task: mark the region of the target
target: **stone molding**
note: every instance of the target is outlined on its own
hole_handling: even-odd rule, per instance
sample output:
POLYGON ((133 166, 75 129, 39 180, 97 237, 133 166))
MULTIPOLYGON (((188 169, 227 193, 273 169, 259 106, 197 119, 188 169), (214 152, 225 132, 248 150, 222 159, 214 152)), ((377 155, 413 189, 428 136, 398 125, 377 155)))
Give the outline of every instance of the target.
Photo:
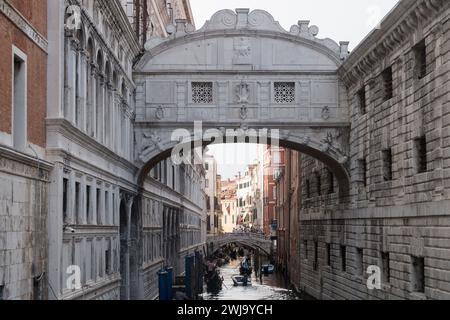
MULTIPOLYGON (((77 128, 73 126, 70 122, 64 119, 47 119, 46 124, 47 124, 48 132, 55 132, 60 134, 75 142, 81 146, 94 153, 100 155, 109 161, 119 164, 125 169, 130 170, 131 167, 133 171, 137 170, 133 163, 115 153, 115 152, 111 150, 86 134, 82 132, 77 128)), ((54 149, 46 150, 52 152, 57 151, 54 149)), ((66 152, 65 150, 61 149, 62 152, 66 152)))
POLYGON ((339 74, 346 84, 349 85, 360 80, 370 73, 374 66, 382 61, 388 55, 401 45, 407 38, 413 32, 421 25, 432 19, 434 15, 440 14, 450 3, 448 0, 401 0, 393 10, 380 24, 380 28, 372 31, 358 46, 348 57, 339 70, 339 74))
POLYGON ((42 159, 38 159, 31 156, 27 155, 6 147, 0 146, 0 171, 4 171, 9 173, 13 175, 21 175, 25 177, 34 179, 47 181, 49 173, 52 169, 54 165, 42 159))
POLYGON ((262 10, 255 10, 251 12, 247 9, 236 9, 236 13, 228 9, 217 12, 213 16, 201 29, 197 30, 190 27, 185 20, 178 20, 176 25, 171 25, 169 29, 171 36, 164 39, 157 37, 150 38, 145 45, 145 50, 150 53, 144 56, 136 67, 138 69, 146 64, 148 60, 166 50, 180 44, 202 39, 212 38, 220 36, 249 36, 270 37, 276 39, 285 39, 289 41, 298 41, 303 44, 321 51, 337 62, 337 66, 341 64, 348 54, 348 42, 343 42, 337 43, 333 40, 328 38, 322 39, 317 38, 319 31, 318 26, 309 26, 309 21, 299 21, 298 24, 291 27, 290 31, 284 30, 271 14, 262 10))
POLYGON ((300 217, 301 221, 333 221, 344 220, 348 221, 353 220, 376 219, 396 219, 413 218, 440 217, 447 217, 450 209, 450 200, 443 200, 441 201, 418 203, 381 207, 342 209, 336 207, 331 210, 327 209, 321 210, 321 212, 311 212, 307 214, 301 214, 300 217))
POLYGON ((48 43, 47 39, 43 36, 24 18, 22 14, 18 11, 10 4, 4 0, 0 0, 0 12, 5 15, 8 19, 30 39, 42 50, 46 53, 48 52, 48 43))

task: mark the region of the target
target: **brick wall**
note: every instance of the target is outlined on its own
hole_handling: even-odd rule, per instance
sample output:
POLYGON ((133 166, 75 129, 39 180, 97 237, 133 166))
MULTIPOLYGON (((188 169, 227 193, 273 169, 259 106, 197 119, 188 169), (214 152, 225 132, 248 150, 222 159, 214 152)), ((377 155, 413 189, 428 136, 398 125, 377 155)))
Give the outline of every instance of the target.
MULTIPOLYGON (((12 152, 0 143, 0 216, 0 286, 4 286, 2 299, 30 300, 31 299, 47 299, 47 257, 47 206, 48 172, 51 166, 43 161, 37 160, 26 155, 12 152)), ((47 81, 47 54, 7 18, 4 14, 0 13, 0 128, 0 133, 11 134, 12 120, 12 78, 13 67, 12 54, 14 45, 27 55, 27 78, 28 141, 45 148, 46 85, 47 81)), ((15 7, 35 28, 45 38, 47 31, 47 1, 25 0, 6 1, 15 7)))
MULTIPOLYGON (((20 30, 4 15, 0 13, 0 32, 2 36, 2 41, 0 41, 0 82, 0 95, 2 98, 0 102, 0 131, 9 134, 11 133, 12 75, 12 44, 23 51, 27 56, 27 67, 28 77, 27 81, 28 89, 27 95, 28 101, 28 140, 32 143, 45 148, 46 87, 47 75, 47 54, 43 51, 29 38, 20 30)), ((8 1, 12 5, 17 5, 18 11, 22 13, 29 21, 41 34, 45 36, 47 27, 46 23, 47 11, 46 1, 22 0, 8 1)))

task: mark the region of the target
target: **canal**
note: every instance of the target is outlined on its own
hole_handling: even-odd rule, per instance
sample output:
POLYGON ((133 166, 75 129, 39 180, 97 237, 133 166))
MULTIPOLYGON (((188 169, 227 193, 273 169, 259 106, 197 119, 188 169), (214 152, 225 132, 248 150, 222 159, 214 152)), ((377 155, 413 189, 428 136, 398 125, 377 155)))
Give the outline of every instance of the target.
POLYGON ((206 293, 202 296, 204 300, 301 300, 300 296, 295 293, 294 291, 287 289, 287 285, 283 276, 277 273, 267 276, 262 276, 262 283, 259 278, 256 278, 255 273, 252 274, 252 285, 245 287, 233 285, 232 276, 239 274, 239 269, 242 259, 238 259, 230 262, 230 263, 220 268, 220 273, 224 280, 222 290, 216 294, 206 293))

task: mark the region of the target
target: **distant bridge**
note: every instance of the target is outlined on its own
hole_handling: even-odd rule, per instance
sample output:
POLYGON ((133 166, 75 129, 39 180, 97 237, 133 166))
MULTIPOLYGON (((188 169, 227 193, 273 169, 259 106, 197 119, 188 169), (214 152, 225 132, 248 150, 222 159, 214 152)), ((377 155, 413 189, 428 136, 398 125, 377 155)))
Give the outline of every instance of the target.
POLYGON ((214 236, 207 236, 208 252, 213 253, 228 244, 234 243, 238 244, 262 251, 270 256, 271 252, 272 241, 264 235, 260 234, 250 233, 231 233, 214 236))

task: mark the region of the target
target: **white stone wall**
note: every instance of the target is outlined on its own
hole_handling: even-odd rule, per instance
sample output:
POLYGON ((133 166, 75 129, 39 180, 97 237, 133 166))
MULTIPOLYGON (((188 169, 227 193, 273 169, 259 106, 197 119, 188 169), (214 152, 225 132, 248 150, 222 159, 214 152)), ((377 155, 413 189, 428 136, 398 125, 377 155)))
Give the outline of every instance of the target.
POLYGON ((0 160, 0 283, 3 300, 38 300, 47 298, 47 281, 45 276, 48 264, 46 224, 48 220, 47 213, 48 171, 50 165, 0 147, 0 152, 2 156, 0 160))

